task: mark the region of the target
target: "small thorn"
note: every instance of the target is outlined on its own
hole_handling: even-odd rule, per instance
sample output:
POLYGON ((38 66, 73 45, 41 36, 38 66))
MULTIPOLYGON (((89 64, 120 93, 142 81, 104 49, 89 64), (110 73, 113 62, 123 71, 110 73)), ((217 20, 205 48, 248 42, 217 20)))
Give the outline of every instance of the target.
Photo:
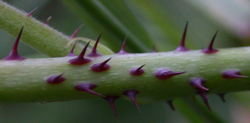
POLYGON ((140 111, 139 104, 138 105, 136 97, 139 92, 136 90, 127 90, 123 92, 124 95, 128 97, 131 102, 135 105, 138 111, 140 111))
POLYGON ((116 96, 107 96, 103 98, 107 101, 111 108, 116 118, 118 115, 118 113, 116 108, 115 101, 120 97, 116 96))
POLYGON ((218 94, 218 95, 224 104, 226 102, 225 98, 225 94, 223 93, 222 93, 218 94))
POLYGON ((172 111, 175 111, 175 106, 173 105, 173 101, 172 100, 168 100, 166 103, 168 104, 172 111))
POLYGON ((248 76, 242 75, 240 71, 236 69, 229 69, 222 72, 222 77, 226 79, 231 79, 244 78, 248 78, 248 76))
POLYGON ((106 70, 110 69, 110 65, 108 64, 107 63, 112 59, 110 58, 100 63, 95 64, 91 66, 91 70, 95 72, 99 72, 108 71, 106 70))
POLYGON ((198 93, 201 98, 207 107, 210 112, 211 110, 211 108, 208 101, 208 97, 206 92, 202 92, 198 93))
POLYGON ((144 70, 142 69, 145 65, 146 64, 142 65, 139 67, 133 68, 130 70, 130 74, 134 76, 139 76, 143 74, 144 72, 144 70))
POLYGON ((23 32, 24 27, 22 26, 20 31, 16 39, 11 51, 8 56, 5 57, 4 60, 24 60, 25 58, 19 55, 18 51, 18 47, 20 40, 21 36, 23 32))
POLYGON ((188 22, 186 22, 183 34, 182 35, 182 40, 181 38, 179 46, 174 50, 180 52, 184 52, 189 50, 190 49, 186 48, 185 44, 187 31, 188 27, 188 22))
POLYGON ((71 49, 69 54, 66 56, 77 56, 74 54, 74 50, 75 48, 77 43, 75 41, 71 49))
POLYGON ((37 7, 33 9, 25 15, 28 17, 31 17, 34 12, 35 11, 36 11, 38 7, 37 7))
POLYGON ((127 39, 126 37, 123 41, 119 52, 116 53, 119 54, 128 54, 128 53, 125 49, 126 45, 126 41, 127 39))
POLYGON ((90 57, 97 57, 102 55, 97 52, 97 47, 99 43, 100 39, 102 35, 101 33, 97 38, 93 48, 92 47, 92 51, 87 55, 90 57))
POLYGON ((208 47, 202 50, 203 53, 208 54, 212 54, 218 52, 218 50, 213 48, 214 42, 218 33, 218 32, 217 30, 213 37, 208 47))
POLYGON ((76 29, 75 30, 70 36, 71 39, 75 38, 75 36, 76 38, 78 34, 83 26, 84 25, 81 25, 76 29))
POLYGON ((44 24, 48 25, 50 21, 52 18, 52 16, 49 16, 44 23, 44 24))
POLYGON ((197 93, 202 99, 205 104, 208 108, 210 111, 211 109, 208 102, 207 92, 210 90, 204 86, 205 80, 203 78, 197 77, 193 77, 195 78, 191 78, 190 81, 190 85, 194 88, 195 88, 197 93))
POLYGON ((90 42, 88 42, 85 46, 81 52, 78 56, 75 57, 77 58, 70 59, 68 62, 73 65, 83 65, 88 63, 92 61, 91 60, 86 58, 84 58, 85 52, 86 54, 87 47, 88 47, 90 42))
POLYGON ((46 79, 47 83, 52 84, 59 84, 65 81, 66 80, 63 76, 63 72, 62 74, 56 75, 52 75, 50 76, 46 79))
POLYGON ((103 95, 99 93, 94 91, 93 88, 94 90, 97 86, 97 85, 90 83, 79 83, 81 84, 77 84, 75 87, 76 90, 85 92, 96 96, 103 97, 105 97, 103 95))
POLYGON ((156 70, 155 75, 158 79, 165 80, 163 79, 168 79, 177 75, 183 74, 186 72, 175 72, 169 69, 161 68, 156 70))
POLYGON ((195 88, 197 91, 202 92, 206 92, 210 89, 206 88, 203 84, 205 83, 205 81, 203 78, 197 77, 193 77, 195 78, 191 78, 190 82, 191 86, 195 88))

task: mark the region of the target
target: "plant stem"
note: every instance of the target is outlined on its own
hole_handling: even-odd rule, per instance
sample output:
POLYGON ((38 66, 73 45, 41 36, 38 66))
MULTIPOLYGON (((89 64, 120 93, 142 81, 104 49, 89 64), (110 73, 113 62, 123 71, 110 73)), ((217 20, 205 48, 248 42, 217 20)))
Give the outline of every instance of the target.
POLYGON ((30 102, 37 101, 54 101, 80 99, 89 97, 89 94, 77 91, 74 88, 75 84, 80 83, 91 83, 97 85, 96 91, 104 95, 110 95, 121 96, 124 90, 133 89, 139 91, 138 97, 140 101, 146 102, 149 101, 156 101, 176 98, 179 97, 194 95, 196 91, 190 85, 189 80, 193 77, 202 77, 206 81, 205 86, 209 89, 209 93, 227 93, 237 91, 250 90, 250 78, 226 79, 221 76, 221 72, 227 69, 239 69, 243 75, 250 76, 250 71, 249 67, 250 59, 250 47, 240 48, 222 49, 215 54, 205 54, 200 51, 176 52, 151 53, 118 55, 110 55, 94 58, 91 63, 80 66, 69 65, 68 60, 73 58, 71 57, 53 58, 33 59, 29 59, 22 61, 0 61, 0 101, 15 101, 22 102, 26 101, 30 102), (155 77, 154 72, 159 68, 166 68, 180 72, 187 72, 165 80, 160 80, 155 77), (113 58, 108 63, 111 67, 108 71, 102 72, 94 72, 90 70, 90 66, 108 59, 109 57, 113 58), (48 76, 62 73, 66 79, 63 83, 55 85, 48 84, 45 80, 48 76), (138 67, 145 64, 143 68, 145 72, 142 76, 131 76, 128 71, 133 67, 138 67))
MULTIPOLYGON (((28 18, 27 13, 26 13, 19 10, 7 4, 2 1, 0 1, 0 28, 7 31, 8 32, 13 35, 16 35, 21 27, 23 26, 25 27, 23 37, 23 41, 41 52, 46 54, 50 56, 64 56, 69 53, 71 47, 67 47, 67 44, 70 40, 68 36, 66 36, 60 32, 59 32, 45 24, 38 21, 32 17, 30 15, 28 18)), ((104 46, 103 45, 99 45, 99 50, 104 54, 108 54, 112 53, 112 51, 104 46)), ((81 49, 81 45, 77 45, 75 51, 79 53, 81 49)), ((85 42, 87 42, 91 39, 86 39, 85 42)), ((94 42, 92 40, 91 46, 92 47, 94 42)))

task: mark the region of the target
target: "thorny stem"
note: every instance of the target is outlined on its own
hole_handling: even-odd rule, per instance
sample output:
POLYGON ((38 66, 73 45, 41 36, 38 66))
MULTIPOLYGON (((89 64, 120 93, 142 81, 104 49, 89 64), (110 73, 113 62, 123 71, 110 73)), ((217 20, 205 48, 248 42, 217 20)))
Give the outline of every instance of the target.
MULTIPOLYGON (((30 45, 41 52, 47 54, 47 55, 56 57, 59 56, 64 56, 69 53, 71 47, 67 47, 67 45, 70 40, 70 38, 50 27, 46 24, 40 22, 31 16, 28 16, 28 13, 19 10, 13 7, 2 1, 0 1, 0 29, 6 30, 8 32, 13 35, 17 34, 19 29, 23 26, 25 27, 24 32, 23 38, 22 38, 24 42, 30 45)), ((104 54, 109 54, 113 52, 103 45, 99 45, 99 51, 103 53, 104 54)), ((80 53, 81 49, 81 45, 77 45, 79 46, 76 46, 76 52, 80 53)), ((93 46, 95 41, 91 41, 91 46, 93 46)), ((89 41, 89 39, 86 39, 85 42, 89 41)))
POLYGON ((169 52, 136 54, 118 55, 117 54, 113 55, 101 56, 96 58, 92 58, 92 62, 81 66, 74 66, 68 63, 68 61, 71 57, 32 59, 28 59, 21 61, 0 61, 0 101, 15 101, 22 102, 26 101, 30 102, 37 101, 54 101, 80 99, 90 97, 91 95, 87 93, 80 92, 74 89, 74 86, 79 83, 91 83, 96 85, 95 91, 103 95, 122 96, 124 91, 131 89, 137 90, 139 92, 137 97, 139 102, 166 100, 170 100, 179 97, 188 96, 196 94, 196 90, 190 86, 189 80, 193 77, 201 77, 206 81, 205 86, 209 89, 209 93, 217 94, 237 91, 250 90, 250 78, 243 78, 227 79, 222 77, 222 72, 228 69, 239 69, 243 75, 250 76, 250 71, 249 67, 250 59, 250 46, 241 48, 221 49, 217 54, 204 54, 201 50, 184 52, 177 52, 173 51, 169 52), (179 75, 163 80, 156 78, 154 74, 158 68, 167 68, 174 71, 185 72, 184 74, 179 75), (100 72, 94 72, 90 70, 91 65, 102 62, 111 57, 113 58, 109 61, 110 68, 108 71, 100 72), (46 78, 51 75, 60 74, 62 73, 65 80, 63 83, 53 85, 46 83, 46 78), (131 68, 141 66, 139 65, 146 64, 143 68, 145 72, 142 76, 132 76, 128 73, 131 68))

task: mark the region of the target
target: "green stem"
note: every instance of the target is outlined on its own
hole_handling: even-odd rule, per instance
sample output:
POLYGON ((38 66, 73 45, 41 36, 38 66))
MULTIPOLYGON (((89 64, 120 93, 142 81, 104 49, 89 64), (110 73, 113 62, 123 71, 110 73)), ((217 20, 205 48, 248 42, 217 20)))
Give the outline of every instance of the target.
MULTIPOLYGON (((2 1, 0 1, 0 28, 7 31, 8 32, 13 35, 16 35, 21 27, 21 25, 25 27, 23 36, 22 38, 24 42, 30 45, 41 52, 46 54, 50 56, 64 56, 69 53, 71 47, 67 47, 67 44, 70 40, 68 36, 66 36, 45 24, 38 21, 32 17, 28 17, 26 13, 19 10, 7 4, 2 1)), ((102 45, 99 45, 99 51, 105 54, 109 54, 113 52, 108 48, 102 45)), ((81 48, 81 45, 77 45, 79 46, 76 46, 76 52, 80 52, 81 48)), ((86 39, 85 42, 89 41, 91 39, 86 39)), ((93 45, 94 41, 91 45, 92 47, 93 45)))
POLYGON ((96 91, 105 95, 114 95, 121 96, 123 92, 128 89, 134 89, 139 91, 139 101, 147 102, 148 101, 156 101, 176 98, 179 97, 194 95, 196 90, 190 86, 189 81, 191 77, 201 77, 206 80, 205 85, 209 90, 210 93, 227 93, 237 91, 250 90, 250 78, 230 79, 225 79, 221 77, 221 72, 227 69, 238 69, 245 75, 250 75, 249 62, 250 64, 250 47, 241 47, 243 48, 221 49, 217 54, 205 54, 200 51, 176 52, 151 53, 118 55, 112 55, 104 56, 93 59, 91 63, 80 66, 74 66, 68 63, 68 60, 73 58, 71 57, 53 58, 33 59, 29 59, 22 61, 0 61, 0 101, 50 101, 69 100, 86 98, 90 95, 83 92, 75 91, 74 86, 78 83, 92 83, 97 85, 96 91), (160 80, 155 77, 154 72, 159 68, 167 68, 176 71, 181 72, 185 71, 186 73, 164 80, 160 80), (112 59, 108 63, 111 67, 108 71, 97 73, 90 70, 90 65, 101 62, 111 57, 112 59), (63 83, 56 85, 51 85, 45 82, 45 78, 51 75, 64 73, 63 76, 67 79, 63 83), (145 72, 142 76, 131 76, 128 71, 133 67, 137 67, 142 65, 145 64, 144 68, 145 72))

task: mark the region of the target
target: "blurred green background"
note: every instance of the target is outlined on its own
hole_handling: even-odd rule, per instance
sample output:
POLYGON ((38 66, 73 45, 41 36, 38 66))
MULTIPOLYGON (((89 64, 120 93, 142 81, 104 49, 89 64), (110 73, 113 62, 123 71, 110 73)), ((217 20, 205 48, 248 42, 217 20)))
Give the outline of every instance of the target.
MULTIPOLYGON (((103 34, 102 42, 115 51, 119 49, 122 40, 126 37, 128 38, 127 45, 127 50, 131 52, 149 52, 155 49, 162 51, 167 51, 175 49, 181 36, 186 21, 189 21, 189 28, 187 36, 187 45, 189 48, 196 49, 204 48, 209 42, 213 34, 217 30, 221 31, 214 46, 222 48, 245 46, 249 45, 250 37, 250 0, 190 0, 186 1, 180 0, 123 0, 125 1, 113 0, 108 1, 100 0, 6 0, 5 1, 24 11, 28 12, 37 7, 37 9, 32 16, 41 21, 45 21, 47 17, 52 16, 52 20, 48 23, 51 26, 69 36, 79 25, 83 24, 84 26, 79 35, 80 36, 96 39, 97 35, 101 33, 103 34)), ((212 109, 210 113, 198 97, 190 97, 174 100, 177 111, 171 111, 166 102, 155 102, 151 104, 141 104, 141 113, 129 102, 125 100, 117 100, 117 108, 119 113, 119 117, 115 118, 106 102, 100 99, 60 102, 20 103, 1 103, 0 108, 0 123, 103 123, 184 123, 188 122, 193 123, 218 123, 222 122, 229 123, 248 123, 250 120, 250 100, 248 92, 241 92, 226 95, 226 103, 221 102, 217 95, 210 95, 209 99, 212 109)), ((0 30, 1 52, 0 51, 1 58, 8 53, 14 38, 3 30, 0 30)), ((23 43, 20 48, 21 54, 30 57, 47 57, 23 43)))

